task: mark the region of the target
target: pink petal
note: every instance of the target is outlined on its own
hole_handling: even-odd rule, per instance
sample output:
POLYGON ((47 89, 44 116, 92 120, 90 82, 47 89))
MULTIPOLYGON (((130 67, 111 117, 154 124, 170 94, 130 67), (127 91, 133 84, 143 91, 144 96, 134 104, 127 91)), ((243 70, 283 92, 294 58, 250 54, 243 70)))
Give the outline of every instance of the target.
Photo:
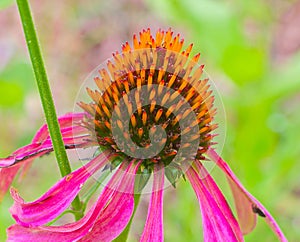
POLYGON ((231 190, 233 194, 235 205, 237 212, 238 217, 238 221, 242 230, 243 234, 247 234, 251 232, 255 228, 257 220, 257 216, 254 212, 253 214, 252 203, 249 199, 235 184, 232 180, 228 179, 228 181, 230 185, 231 190))
POLYGON ((223 170, 229 179, 230 183, 235 199, 237 210, 241 226, 245 226, 244 228, 246 232, 250 232, 253 227, 253 217, 254 211, 260 213, 264 218, 265 216, 266 221, 280 240, 281 241, 287 241, 283 233, 272 216, 264 207, 261 203, 246 190, 232 171, 227 164, 213 149, 209 149, 207 153, 210 158, 223 170), (247 218, 251 218, 249 219, 250 225, 247 226, 247 218), (241 201, 244 204, 240 204, 241 201), (240 212, 243 211, 243 213, 240 212))
POLYGON ((81 219, 79 221, 62 226, 42 226, 34 228, 29 228, 18 225, 11 226, 8 230, 8 241, 52 241, 76 241, 86 235, 82 241, 110 241, 119 235, 130 219, 133 209, 133 195, 134 175, 127 175, 130 173, 135 173, 138 167, 139 166, 133 163, 128 166, 125 173, 124 172, 121 166, 103 190, 98 200, 85 216, 81 219), (119 192, 120 191, 128 191, 130 196, 131 197, 127 197, 127 193, 119 192), (104 223, 106 219, 109 222, 104 223))
POLYGON ((164 167, 161 167, 160 169, 156 166, 154 166, 154 176, 152 193, 150 203, 149 205, 147 218, 143 233, 141 237, 140 241, 144 242, 159 241, 164 241, 163 228, 163 197, 164 175, 164 167))
POLYGON ((18 172, 20 171, 20 173, 18 181, 19 182, 21 181, 32 164, 32 159, 28 159, 23 165, 23 163, 19 163, 13 166, 5 168, 0 168, 0 204, 3 199, 18 172))
MULTIPOLYGON (((34 159, 52 151, 53 149, 52 144, 48 130, 47 125, 43 125, 38 131, 30 144, 17 150, 11 155, 9 157, 0 159, 0 166, 6 169, 0 169, 0 203, 3 198, 11 184, 14 178, 20 169, 23 168, 23 172, 21 176, 25 173, 24 171, 28 169, 34 159), (17 163, 20 161, 27 161, 23 163, 17 163), (14 168, 9 166, 13 166, 14 164, 14 168)), ((73 124, 78 123, 88 114, 84 113, 71 113, 60 117, 58 119, 60 125, 63 138, 66 148, 82 147, 89 146, 90 142, 86 140, 86 136, 88 136, 87 131, 85 128, 77 125, 73 126, 73 124)))
POLYGON ((42 196, 34 202, 26 203, 23 200, 19 195, 15 189, 11 189, 11 194, 15 202, 14 203, 10 210, 12 215, 18 224, 25 226, 38 226, 46 223, 50 221, 56 217, 67 208, 77 195, 79 192, 82 186, 88 178, 100 168, 104 166, 108 162, 106 153, 102 153, 91 161, 86 165, 63 178, 57 183, 47 192, 42 196))
POLYGON ((12 183, 15 177, 20 170, 21 170, 19 177, 19 183, 25 175, 28 169, 31 167, 32 163, 31 159, 30 159, 25 163, 20 163, 10 167, 4 168, 0 168, 0 204, 3 199, 5 195, 12 183))
MULTIPOLYGON (((27 162, 24 162, 22 165, 19 175, 18 179, 18 183, 20 183, 25 176, 26 176, 28 171, 32 166, 33 160, 29 160, 31 159, 27 160, 27 162)), ((4 169, 6 169, 5 167, 4 169)))
POLYGON ((21 164, 17 164, 16 166, 5 168, 0 168, 0 202, 1 202, 3 198, 11 184, 14 178, 21 167, 21 164))
MULTIPOLYGON (((62 132, 64 132, 62 130, 66 128, 67 129, 73 126, 74 123, 78 123, 82 120, 89 114, 86 113, 69 113, 62 116, 58 117, 58 121, 62 132)), ((46 124, 44 124, 37 132, 35 136, 32 141, 34 144, 34 142, 38 142, 40 143, 47 139, 49 137, 49 133, 48 128, 46 124)), ((81 127, 79 126, 74 126, 77 127, 81 127)))
POLYGON ((209 174, 204 178, 201 179, 193 167, 191 167, 187 170, 186 174, 197 196, 201 210, 202 214, 202 218, 204 234, 204 241, 208 242, 221 241, 243 241, 243 237, 239 228, 237 222, 233 216, 231 211, 228 205, 220 191, 209 175, 209 174), (208 187, 205 187, 207 183, 208 187))
POLYGON ((132 215, 134 207, 134 181, 139 164, 134 166, 132 161, 130 168, 125 174, 121 182, 119 187, 116 189, 112 189, 114 192, 112 197, 106 202, 106 206, 102 211, 93 228, 87 235, 80 240, 82 242, 93 242, 98 241, 105 242, 109 242, 118 237, 125 228, 129 221, 132 215))
MULTIPOLYGON (((47 125, 43 125, 38 131, 33 139, 31 144, 18 149, 9 156, 5 158, 0 159, 0 167, 7 167, 16 164, 17 162, 24 161, 28 160, 30 158, 34 158, 39 157, 45 154, 53 151, 52 143, 50 137, 47 125)), ((90 145, 86 138, 88 134, 87 130, 75 123, 78 123, 88 114, 84 113, 72 113, 59 117, 58 119, 62 134, 64 143, 67 148, 84 147, 90 145)))
POLYGON ((243 241, 243 237, 239 225, 232 212, 225 198, 215 182, 203 165, 199 161, 195 161, 195 165, 197 169, 200 173, 202 180, 203 183, 214 199, 226 218, 231 227, 232 227, 235 234, 237 238, 241 241, 243 241), (223 208, 229 208, 227 209, 222 210, 224 209, 223 208))

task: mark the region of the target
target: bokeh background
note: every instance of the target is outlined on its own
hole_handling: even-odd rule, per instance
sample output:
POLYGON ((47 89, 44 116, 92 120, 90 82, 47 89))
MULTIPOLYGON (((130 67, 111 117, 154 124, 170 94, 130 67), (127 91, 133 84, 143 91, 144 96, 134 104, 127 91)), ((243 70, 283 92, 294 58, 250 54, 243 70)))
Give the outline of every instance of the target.
MULTIPOLYGON (((187 43, 194 42, 194 52, 201 52, 202 57, 201 61, 219 89, 224 103, 226 114, 227 133, 222 155, 228 162, 247 189, 265 205, 275 217, 290 241, 300 241, 300 102, 300 0, 253 0, 249 1, 235 0, 144 0, 113 0, 109 1, 97 0, 54 0, 50 1, 30 0, 49 76, 57 111, 60 115, 73 110, 76 94, 88 73, 105 60, 127 40, 131 41, 132 34, 149 27, 154 31, 171 27, 175 33, 181 33, 187 43)), ((13 0, 0 0, 0 157, 7 156, 18 147, 27 144, 44 121, 43 114, 25 43, 16 5, 13 0)), ((197 200, 189 184, 182 181, 176 190, 168 189, 165 196, 164 215, 165 241, 202 241, 201 217, 197 200)), ((53 154, 35 161, 32 167, 23 179, 17 179, 14 183, 26 200, 33 200, 47 190, 60 177, 53 154)), ((14 222, 7 210, 13 202, 8 194, 0 205, 0 241, 6 241, 5 229, 14 222)), ((271 231, 260 217, 257 228, 250 234, 245 237, 246 241, 277 241, 271 231)), ((147 209, 147 202, 144 198, 134 221, 134 227, 130 235, 130 241, 137 241, 143 227, 147 209)), ((232 201, 226 180, 217 168, 211 172, 232 204, 232 201)), ((79 165, 73 159, 72 167, 79 165)))

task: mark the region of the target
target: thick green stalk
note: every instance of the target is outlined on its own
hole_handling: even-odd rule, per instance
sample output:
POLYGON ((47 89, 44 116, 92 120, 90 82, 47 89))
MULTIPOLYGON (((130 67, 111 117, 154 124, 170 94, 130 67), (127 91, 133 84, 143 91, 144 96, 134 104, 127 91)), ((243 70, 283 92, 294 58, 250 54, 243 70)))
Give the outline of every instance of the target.
MULTIPOLYGON (((27 0, 17 0, 17 3, 26 40, 27 45, 29 52, 38 88, 40 95, 41 101, 44 111, 50 135, 53 145, 55 154, 59 167, 62 176, 65 176, 71 172, 71 168, 67 156, 62 138, 54 104, 45 67, 40 48, 31 13, 29 4, 27 0)), ((76 197, 72 203, 73 208, 76 212, 76 219, 80 219, 83 215, 81 210, 82 206, 78 196, 76 197)))

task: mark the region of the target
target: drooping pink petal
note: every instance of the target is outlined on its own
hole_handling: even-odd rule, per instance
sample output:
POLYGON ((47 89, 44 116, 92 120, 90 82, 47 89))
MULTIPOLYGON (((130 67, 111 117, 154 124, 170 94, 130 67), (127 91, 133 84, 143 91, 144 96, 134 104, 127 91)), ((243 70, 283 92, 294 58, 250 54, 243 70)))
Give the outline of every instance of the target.
POLYGON ((255 228, 257 221, 257 215, 253 212, 252 203, 249 199, 235 184, 231 179, 228 179, 229 184, 232 192, 233 194, 235 205, 237 212, 238 217, 238 221, 242 230, 243 234, 247 234, 251 232, 255 228))
POLYGON ((134 201, 133 197, 134 175, 129 174, 135 174, 139 164, 135 164, 132 162, 127 168, 125 172, 122 166, 117 171, 103 190, 96 203, 83 218, 76 222, 61 226, 43 226, 32 228, 24 227, 20 225, 13 225, 7 230, 8 236, 8 241, 46 241, 44 242, 61 241, 67 242, 70 241, 78 241, 81 237, 83 241, 110 241, 117 237, 126 226, 133 212, 134 201), (124 193, 126 191, 129 193, 124 193))
POLYGON ((140 163, 133 165, 135 163, 131 161, 130 169, 126 171, 122 180, 119 187, 115 188, 107 188, 114 191, 112 197, 107 201, 105 206, 97 220, 92 230, 84 237, 78 241, 83 242, 94 242, 96 241, 109 242, 119 236, 124 229, 128 223, 132 215, 134 207, 134 182, 136 174, 138 168, 140 163))
MULTIPOLYGON (((82 120, 89 114, 83 112, 81 113, 68 113, 62 116, 58 117, 58 121, 61 129, 62 134, 65 131, 63 130, 67 130, 70 128, 79 127, 81 126, 74 126, 75 123, 79 123, 82 120)), ((49 137, 49 133, 48 128, 46 124, 44 124, 37 132, 35 136, 32 141, 33 143, 36 142, 42 143, 45 140, 49 137)), ((72 134, 69 136, 73 136, 72 134)))
MULTIPOLYGON (((31 159, 27 160, 26 162, 22 163, 21 170, 20 168, 19 176, 17 181, 19 184, 22 180, 27 174, 27 173, 32 166, 33 162, 33 160, 29 160, 31 159)), ((4 169, 6 169, 5 167, 4 169)))
MULTIPOLYGON (((38 131, 33 139, 31 144, 20 148, 14 152, 9 156, 5 158, 0 159, 0 167, 8 167, 13 165, 21 161, 25 161, 31 158, 39 157, 45 154, 53 151, 52 144, 47 125, 43 125, 38 131)), ((83 127, 79 126, 77 123, 85 117, 86 113, 72 113, 59 117, 58 119, 64 143, 67 148, 84 147, 90 145, 86 138, 88 134, 87 130, 83 127)))
POLYGON ((203 183, 214 199, 226 218, 231 227, 232 227, 235 234, 239 241, 243 241, 243 237, 242 234, 241 229, 230 208, 224 196, 213 179, 205 168, 200 161, 195 161, 195 165, 197 169, 200 174, 200 178, 201 178, 203 183), (229 208, 227 209, 222 209, 224 208, 229 208))
POLYGON ((280 240, 281 241, 286 242, 287 240, 280 228, 277 224, 275 220, 265 207, 254 197, 247 191, 235 175, 227 164, 213 149, 209 149, 207 153, 210 158, 218 165, 227 176, 230 182, 231 187, 235 198, 235 201, 240 222, 240 226, 245 226, 245 230, 250 232, 249 229, 253 228, 253 223, 252 214, 257 213, 264 217, 266 221, 280 240), (247 218, 250 218, 249 222, 251 223, 250 226, 247 226, 247 218), (242 202, 244 204, 239 204, 242 202))
POLYGON ((19 163, 13 166, 4 168, 0 168, 0 204, 3 199, 18 172, 20 173, 18 181, 19 183, 25 175, 29 168, 31 167, 32 163, 32 158, 30 159, 28 159, 27 162, 23 163, 19 163))
POLYGON ((10 210, 12 215, 18 224, 32 227, 42 225, 50 221, 56 217, 67 208, 77 195, 85 181, 99 169, 105 165, 108 161, 108 155, 104 152, 92 160, 86 165, 71 173, 63 178, 45 193, 45 194, 35 201, 27 203, 21 198, 15 189, 11 189, 11 194, 14 200, 14 203, 10 210))
POLYGON ((159 242, 164 241, 163 224, 163 198, 164 176, 164 167, 160 167, 154 166, 154 170, 153 187, 152 191, 151 198, 148 210, 148 213, 145 226, 140 241, 142 242, 161 241, 159 242))
POLYGON ((204 242, 225 241, 244 241, 239 227, 228 205, 220 191, 209 175, 201 179, 194 168, 190 167, 187 171, 186 174, 197 196, 201 210, 202 214, 202 218, 204 235, 204 242), (205 187, 207 183, 209 187, 205 187))
POLYGON ((11 184, 14 178, 19 170, 21 166, 21 164, 17 164, 16 166, 5 168, 0 168, 0 202, 1 202, 3 198, 11 184))

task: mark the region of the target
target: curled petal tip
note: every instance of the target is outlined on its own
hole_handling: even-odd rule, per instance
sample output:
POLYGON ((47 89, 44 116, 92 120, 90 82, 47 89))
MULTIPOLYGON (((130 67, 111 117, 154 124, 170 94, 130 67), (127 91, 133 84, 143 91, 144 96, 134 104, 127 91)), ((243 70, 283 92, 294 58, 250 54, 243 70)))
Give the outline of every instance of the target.
POLYGON ((205 169, 200 162, 195 162, 195 167, 196 165, 198 171, 191 167, 187 170, 186 174, 197 196, 199 204, 201 209, 203 221, 204 241, 208 242, 217 241, 235 241, 237 242, 244 241, 241 230, 238 223, 233 215, 231 210, 223 195, 218 187, 212 178, 205 169), (201 175, 201 178, 198 173, 199 171, 201 175))
POLYGON ((11 186, 10 193, 14 201, 23 203, 24 201, 20 196, 16 188, 12 187, 11 186))

